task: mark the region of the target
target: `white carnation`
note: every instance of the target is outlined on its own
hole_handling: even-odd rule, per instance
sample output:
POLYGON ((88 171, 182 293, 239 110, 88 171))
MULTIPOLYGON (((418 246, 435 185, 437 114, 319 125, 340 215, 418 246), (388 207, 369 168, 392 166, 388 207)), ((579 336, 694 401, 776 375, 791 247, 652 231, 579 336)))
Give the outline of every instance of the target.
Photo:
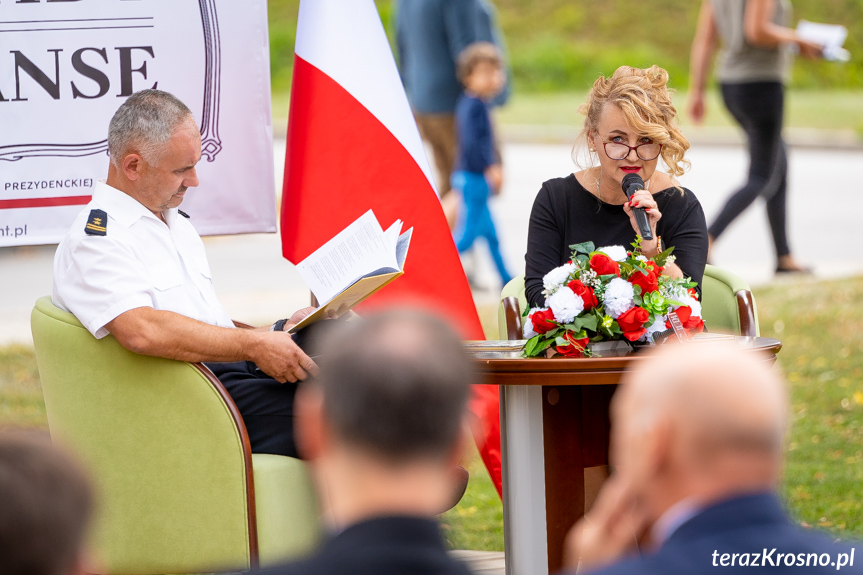
POLYGON ((624 262, 627 258, 627 253, 626 249, 622 246, 619 245, 609 246, 599 248, 595 251, 602 252, 610 258, 618 262, 624 262))
POLYGON ((575 270, 575 264, 569 263, 553 269, 546 274, 543 278, 543 285, 546 292, 553 293, 560 285, 567 283, 567 279, 575 270))
POLYGON ((529 339, 537 335, 533 328, 533 323, 530 317, 536 312, 545 311, 549 308, 546 307, 535 307, 530 310, 527 317, 523 323, 523 339, 529 339))
MULTIPOLYGON (((672 299, 680 302, 684 305, 690 307, 692 317, 702 317, 702 305, 697 299, 684 290, 679 291, 674 293, 672 299)), ((681 306, 676 305, 672 308, 676 309, 681 306)))
POLYGON ((695 298, 690 296, 685 302, 691 309, 691 317, 702 317, 702 307, 700 302, 695 298))
POLYGON ((667 329, 665 324, 666 320, 666 316, 657 316, 653 324, 652 324, 646 328, 646 332, 640 339, 640 341, 644 341, 653 344, 653 334, 664 331, 667 329))
POLYGON ((581 297, 577 295, 568 287, 562 287, 557 291, 546 299, 546 304, 553 312, 555 317, 559 323, 563 324, 572 322, 574 318, 582 312, 584 308, 584 303, 581 297))
POLYGON ((603 295, 606 313, 615 319, 635 305, 633 301, 634 295, 633 286, 627 281, 616 276, 609 282, 603 295))

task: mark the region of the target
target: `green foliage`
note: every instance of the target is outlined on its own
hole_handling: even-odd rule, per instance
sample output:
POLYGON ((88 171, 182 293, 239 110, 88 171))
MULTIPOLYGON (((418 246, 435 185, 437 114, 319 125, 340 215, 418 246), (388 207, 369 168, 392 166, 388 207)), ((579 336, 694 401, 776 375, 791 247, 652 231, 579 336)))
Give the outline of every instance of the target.
MULTIPOLYGON (((621 65, 646 67, 656 63, 669 71, 672 88, 685 89, 688 83, 689 50, 695 29, 700 2, 693 0, 653 0, 649 2, 634 2, 630 0, 607 0, 601 3, 569 0, 493 0, 498 9, 500 22, 506 39, 516 92, 542 92, 587 89, 599 75, 608 75, 621 65)), ((803 88, 863 88, 863 0, 794 0, 794 23, 803 18, 813 21, 844 24, 850 30, 845 46, 852 53, 852 61, 846 64, 798 60, 793 71, 792 86, 803 88)), ((274 93, 287 91, 290 86, 297 13, 299 0, 269 0, 271 67, 274 93)), ((376 4, 392 41, 394 26, 394 0, 377 0, 376 4)))

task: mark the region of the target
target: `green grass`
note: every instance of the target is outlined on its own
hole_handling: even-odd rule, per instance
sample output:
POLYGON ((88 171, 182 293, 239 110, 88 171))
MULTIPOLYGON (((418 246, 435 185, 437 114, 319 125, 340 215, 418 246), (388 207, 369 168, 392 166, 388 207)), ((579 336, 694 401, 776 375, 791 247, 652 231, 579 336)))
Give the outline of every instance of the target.
MULTIPOLYGON (((776 285, 755 290, 762 335, 782 339, 783 347, 778 359, 790 386, 793 417, 783 489, 795 518, 805 524, 822 527, 844 537, 863 538, 863 305, 863 276, 851 279, 776 285)), ((453 548, 483 550, 503 550, 501 503, 475 449, 471 449, 465 463, 472 476, 465 497, 457 507, 443 516, 447 539, 453 548)), ((32 349, 24 346, 0 347, 0 425, 46 427, 45 413, 32 349)), ((489 306, 479 310, 487 336, 496 337, 496 308, 489 306)))
POLYGON ((18 345, 0 347, 0 427, 8 425, 18 427, 48 427, 33 347, 18 345))
MULTIPOLYGON (((688 59, 700 4, 697 0, 652 0, 648 2, 634 2, 630 0, 607 0, 603 2, 574 2, 570 0, 493 0, 499 11, 499 21, 506 39, 516 92, 529 92, 585 90, 601 74, 609 74, 620 65, 646 66, 657 64, 669 70, 673 87, 685 90, 688 80, 688 59)), ((842 23, 850 30, 845 46, 851 52, 852 60, 846 64, 799 60, 793 70, 792 87, 812 89, 834 89, 863 88, 863 0, 794 0, 793 23, 803 18, 818 22, 842 23)), ((299 0, 268 0, 272 79, 274 91, 285 92, 289 89, 299 0)), ((382 20, 391 38, 394 32, 394 0, 375 0, 382 20)))

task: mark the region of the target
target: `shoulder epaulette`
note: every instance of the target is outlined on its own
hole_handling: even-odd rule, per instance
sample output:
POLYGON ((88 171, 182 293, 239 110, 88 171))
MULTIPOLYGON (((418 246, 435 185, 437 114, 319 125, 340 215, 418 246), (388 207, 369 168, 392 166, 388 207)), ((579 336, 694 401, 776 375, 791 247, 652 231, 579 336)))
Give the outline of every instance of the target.
POLYGON ((185 218, 189 219, 191 217, 187 213, 183 211, 178 209, 177 212, 182 216, 185 218))
POLYGON ((90 213, 85 228, 85 233, 89 235, 94 235, 105 236, 107 232, 107 224, 108 218, 105 211, 98 209, 93 209, 90 213))

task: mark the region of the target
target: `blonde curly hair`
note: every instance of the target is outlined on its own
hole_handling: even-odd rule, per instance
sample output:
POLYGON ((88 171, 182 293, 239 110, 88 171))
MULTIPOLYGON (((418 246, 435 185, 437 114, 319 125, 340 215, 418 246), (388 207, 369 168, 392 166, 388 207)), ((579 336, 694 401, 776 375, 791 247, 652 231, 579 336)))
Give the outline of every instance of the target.
POLYGON ((584 127, 577 140, 586 142, 590 131, 596 131, 604 107, 610 103, 619 107, 630 125, 641 134, 662 145, 661 156, 671 175, 680 177, 690 165, 689 161, 684 159, 685 152, 691 146, 674 121, 677 113, 670 96, 671 92, 667 87, 669 72, 653 64, 650 68, 643 69, 626 66, 619 67, 609 79, 601 76, 593 83, 586 102, 579 106, 578 112, 585 115, 584 127))

